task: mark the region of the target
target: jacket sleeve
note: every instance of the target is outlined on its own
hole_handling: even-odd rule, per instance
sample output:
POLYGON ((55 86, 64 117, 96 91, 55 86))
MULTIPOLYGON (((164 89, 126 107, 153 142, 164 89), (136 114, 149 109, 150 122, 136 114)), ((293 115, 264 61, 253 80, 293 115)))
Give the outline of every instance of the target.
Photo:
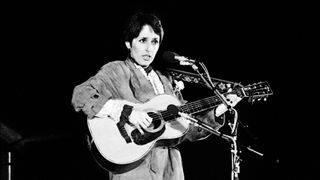
MULTIPOLYGON (((210 110, 202 112, 197 114, 195 118, 207 124, 213 128, 213 129, 218 130, 224 125, 225 119, 225 115, 223 114, 218 117, 215 116, 215 108, 210 110)), ((191 124, 188 132, 185 136, 183 140, 187 140, 191 141, 200 140, 209 136, 211 133, 199 127, 195 126, 191 124)), ((183 97, 181 91, 184 87, 184 85, 183 84, 183 88, 178 88, 179 84, 171 78, 170 81, 173 83, 174 91, 175 94, 182 103, 187 103, 187 101, 183 99, 183 97)))
POLYGON ((96 115, 102 108, 108 100, 113 99, 126 99, 135 103, 135 99, 129 83, 130 77, 130 71, 127 67, 123 61, 113 61, 103 66, 96 75, 88 79, 88 80, 74 88, 72 99, 72 104, 76 111, 83 111, 87 115, 89 119, 96 115))
POLYGON ((101 78, 94 76, 96 77, 92 77, 83 83, 75 87, 73 92, 72 99, 72 104, 77 112, 79 111, 83 111, 88 117, 88 118, 92 118, 96 113, 100 111, 100 110, 106 102, 107 100, 111 98, 111 94, 107 88, 106 89, 105 84, 101 78))
MULTIPOLYGON (((205 123, 213 128, 213 129, 218 131, 224 124, 225 120, 225 115, 223 114, 218 117, 215 116, 215 109, 214 109, 204 112, 203 112, 197 115, 195 118, 205 123)), ((187 135, 185 137, 186 140, 191 141, 201 140, 210 136, 212 134, 206 130, 202 128, 191 124, 187 135)))

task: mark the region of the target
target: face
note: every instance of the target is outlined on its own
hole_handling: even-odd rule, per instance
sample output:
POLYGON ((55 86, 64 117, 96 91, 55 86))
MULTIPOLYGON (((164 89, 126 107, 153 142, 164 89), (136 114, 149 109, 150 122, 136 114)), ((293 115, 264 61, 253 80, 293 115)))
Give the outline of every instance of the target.
POLYGON ((126 47, 130 50, 130 54, 133 59, 134 59, 136 63, 144 67, 146 67, 150 65, 153 61, 159 48, 160 36, 156 34, 150 26, 146 25, 144 25, 138 37, 133 39, 131 44, 128 42, 126 42, 126 47))

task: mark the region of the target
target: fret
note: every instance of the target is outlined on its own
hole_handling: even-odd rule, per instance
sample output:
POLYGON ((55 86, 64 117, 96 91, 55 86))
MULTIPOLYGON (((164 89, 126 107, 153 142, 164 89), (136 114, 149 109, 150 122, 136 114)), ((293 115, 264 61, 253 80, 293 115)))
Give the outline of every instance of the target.
POLYGON ((213 108, 219 104, 220 102, 220 101, 217 96, 214 96, 199 100, 189 103, 186 104, 181 106, 182 111, 187 114, 193 114, 206 110, 213 108))
MULTIPOLYGON (((178 107, 177 107, 179 111, 188 114, 194 114, 207 110, 211 109, 220 104, 221 102, 218 96, 214 95, 216 96, 213 96, 202 99, 182 105, 178 107)), ((273 94, 270 88, 266 82, 262 83, 260 83, 245 87, 233 90, 233 91, 226 93, 223 95, 235 93, 240 96, 249 96, 247 95, 255 96, 259 98, 273 94)), ((174 120, 180 116, 178 115, 174 115, 169 112, 166 110, 158 112, 161 114, 157 115, 156 114, 156 119, 160 120, 169 121, 174 120)))

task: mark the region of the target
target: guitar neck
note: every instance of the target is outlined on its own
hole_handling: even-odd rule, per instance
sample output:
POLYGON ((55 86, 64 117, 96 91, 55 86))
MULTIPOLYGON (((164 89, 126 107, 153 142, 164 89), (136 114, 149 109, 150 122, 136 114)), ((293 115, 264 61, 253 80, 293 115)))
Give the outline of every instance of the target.
POLYGON ((213 108, 221 103, 220 98, 216 96, 212 96, 207 98, 206 98, 192 102, 188 103, 184 105, 180 106, 180 110, 183 112, 187 114, 195 114, 209 109, 213 108))
MULTIPOLYGON (((212 108, 218 105, 220 102, 219 98, 216 96, 212 96, 203 99, 188 103, 184 105, 177 107, 179 111, 188 114, 195 114, 212 108)), ((149 116, 155 118, 156 119, 154 120, 159 120, 163 119, 165 121, 169 121, 174 120, 178 117, 180 117, 177 114, 173 113, 169 110, 163 110, 165 111, 160 111, 159 114, 153 113, 155 112, 149 112, 148 114, 149 116), (159 117, 157 118, 154 117, 159 117)))
MULTIPOLYGON (((243 87, 239 87, 230 92, 226 93, 224 93, 224 95, 233 93, 236 94, 240 97, 246 97, 257 98, 259 99, 273 94, 272 90, 267 82, 261 82, 259 83, 255 83, 252 85, 247 86, 243 87)), ((187 114, 195 114, 203 111, 208 110, 213 108, 221 103, 222 103, 220 99, 221 98, 216 95, 209 97, 195 101, 186 104, 179 107, 178 106, 179 111, 180 111, 187 114)), ((160 112, 164 120, 172 120, 177 117, 171 113, 167 111, 162 111, 164 112, 160 112)))

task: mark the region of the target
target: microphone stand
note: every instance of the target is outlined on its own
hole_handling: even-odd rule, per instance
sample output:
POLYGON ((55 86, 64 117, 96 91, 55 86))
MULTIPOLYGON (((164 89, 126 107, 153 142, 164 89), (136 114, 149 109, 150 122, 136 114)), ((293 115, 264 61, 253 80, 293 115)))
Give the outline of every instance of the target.
POLYGON ((240 157, 238 153, 238 148, 236 140, 237 140, 237 130, 239 122, 237 116, 237 112, 236 110, 232 108, 233 112, 234 110, 235 115, 233 124, 230 122, 228 123, 231 128, 231 135, 234 137, 232 142, 231 145, 231 179, 234 180, 239 180, 240 166, 240 161, 241 161, 240 157))
MULTIPOLYGON (((193 63, 191 67, 195 70, 210 89, 214 91, 214 93, 218 96, 222 103, 224 103, 230 112, 234 112, 235 116, 233 124, 229 123, 230 128, 231 126, 231 136, 227 135, 225 135, 213 129, 209 126, 200 121, 191 121, 194 122, 201 127, 216 135, 221 137, 226 140, 231 141, 231 162, 232 160, 231 167, 231 180, 239 180, 240 166, 240 162, 241 160, 238 153, 237 138, 237 129, 238 125, 237 116, 238 115, 236 110, 231 107, 228 103, 226 99, 217 89, 212 82, 208 71, 204 64, 200 61, 199 63, 204 71, 205 71, 206 75, 209 78, 204 78, 203 74, 199 72, 199 68, 194 64, 193 63)), ((186 119, 190 119, 190 117, 186 119)))
POLYGON ((237 141, 236 143, 237 138, 236 134, 234 134, 231 136, 224 134, 214 129, 210 126, 207 124, 188 115, 184 113, 179 112, 178 114, 182 117, 189 121, 195 125, 204 129, 210 132, 210 133, 220 137, 230 142, 231 142, 231 158, 232 162, 231 167, 231 179, 234 180, 239 180, 239 176, 238 175, 240 172, 240 163, 241 159, 238 155, 237 141))
POLYGON ((218 136, 228 141, 232 141, 233 138, 234 140, 234 137, 224 134, 214 129, 209 125, 201 121, 196 119, 185 113, 179 112, 178 113, 179 115, 187 120, 188 120, 195 125, 204 129, 212 133, 213 134, 218 136))
MULTIPOLYGON (((218 91, 216 87, 212 81, 213 78, 211 78, 207 69, 203 63, 199 62, 202 68, 205 72, 207 77, 207 80, 203 75, 203 74, 199 72, 199 69, 195 63, 197 62, 195 61, 186 61, 184 65, 191 65, 191 66, 195 72, 196 71, 199 76, 200 76, 207 87, 214 91, 214 93, 218 96, 222 103, 224 103, 229 111, 230 112, 234 114, 234 121, 231 123, 229 120, 229 125, 231 129, 231 136, 229 135, 224 134, 214 129, 210 126, 207 124, 192 117, 191 117, 187 114, 179 112, 177 113, 182 117, 183 117, 188 120, 192 123, 228 141, 231 142, 231 180, 239 180, 240 167, 240 163, 241 159, 240 159, 237 141, 237 129, 240 121, 238 121, 238 114, 236 110, 232 107, 229 104, 226 98, 218 91)), ((261 156, 263 156, 263 154, 253 150, 250 146, 245 148, 248 150, 261 156)), ((231 84, 242 86, 238 83, 234 83, 231 82, 231 84)), ((175 110, 173 111, 177 111, 179 110, 175 110)), ((223 81, 226 82, 228 81, 223 81)))

